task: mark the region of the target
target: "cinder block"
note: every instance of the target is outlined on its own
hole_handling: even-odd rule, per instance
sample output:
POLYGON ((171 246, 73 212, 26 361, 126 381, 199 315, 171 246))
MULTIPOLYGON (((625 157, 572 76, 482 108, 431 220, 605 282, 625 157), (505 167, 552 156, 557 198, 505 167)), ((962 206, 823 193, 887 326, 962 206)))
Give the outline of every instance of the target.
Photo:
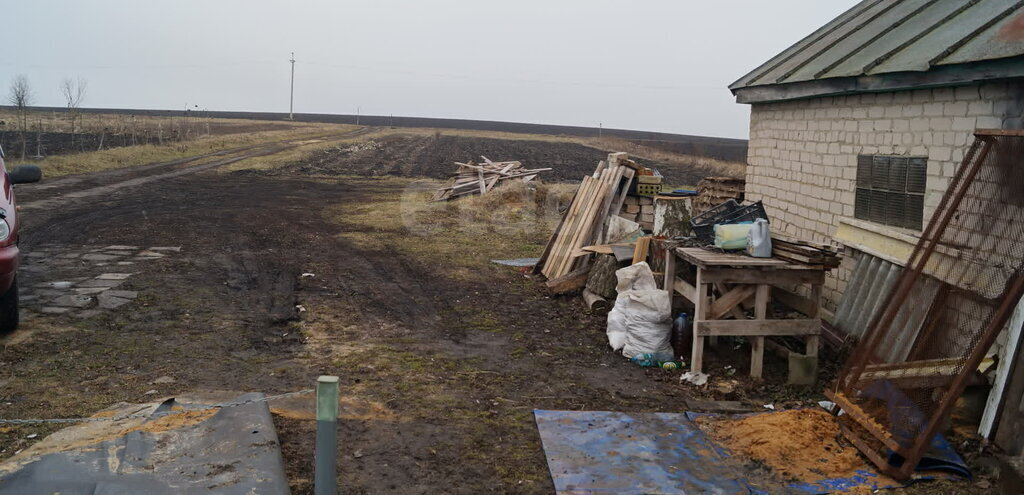
POLYGON ((817 382, 818 366, 818 356, 809 356, 793 352, 789 353, 789 371, 787 384, 794 385, 812 386, 817 382))

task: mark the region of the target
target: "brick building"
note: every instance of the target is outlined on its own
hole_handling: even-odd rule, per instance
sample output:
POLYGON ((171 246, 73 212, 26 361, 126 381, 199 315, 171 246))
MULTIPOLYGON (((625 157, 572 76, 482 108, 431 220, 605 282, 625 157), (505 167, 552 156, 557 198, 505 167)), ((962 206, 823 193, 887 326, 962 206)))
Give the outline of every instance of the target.
MULTIPOLYGON (((982 1, 965 8, 963 2, 888 1, 866 0, 729 86, 739 102, 751 105, 747 182, 747 198, 765 201, 774 230, 819 242, 837 242, 896 264, 902 261, 940 199, 976 128, 1021 128, 1024 124, 1024 8, 1010 1, 982 1), (865 182, 866 168, 873 166, 905 174, 906 180, 881 189, 865 182)), ((853 269, 852 260, 831 275, 825 293, 826 307, 834 311, 853 269)))
MULTIPOLYGON (((746 197, 764 202, 775 231, 818 242, 844 245, 847 253, 842 266, 829 275, 824 293, 826 316, 836 328, 857 337, 868 325, 867 316, 883 302, 953 176, 978 128, 1024 129, 1024 5, 1013 0, 983 0, 975 2, 908 0, 865 0, 729 86, 739 103, 751 104, 746 197)), ((998 369, 996 388, 1001 392, 991 395, 981 427, 982 435, 991 435, 998 421, 1006 449, 1020 452, 1024 444, 1010 442, 1024 427, 1024 407, 997 421, 1004 391, 1024 388, 1024 367, 998 369)), ((1012 328, 1004 332, 993 352, 1007 364, 1019 361, 1019 330, 1012 328)), ((918 311, 926 314, 934 298, 922 293, 918 311)), ((1010 326, 1019 328, 1024 316, 1022 303, 1010 326)), ((952 305, 970 305, 970 301, 946 301, 952 305)))

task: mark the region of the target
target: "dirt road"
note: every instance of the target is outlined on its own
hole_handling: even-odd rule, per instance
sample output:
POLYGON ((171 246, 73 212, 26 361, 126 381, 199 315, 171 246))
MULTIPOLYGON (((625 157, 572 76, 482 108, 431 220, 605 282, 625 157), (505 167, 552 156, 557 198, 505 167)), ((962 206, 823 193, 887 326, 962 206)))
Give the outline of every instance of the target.
POLYGON ((22 187, 25 191, 19 192, 19 206, 23 209, 45 209, 63 205, 67 200, 109 195, 113 191, 146 183, 195 173, 227 165, 253 157, 271 155, 300 146, 312 139, 326 140, 358 137, 376 132, 374 128, 364 127, 350 132, 311 137, 303 140, 292 139, 239 147, 168 161, 115 169, 97 173, 73 175, 22 187))
MULTIPOLYGON (((485 229, 479 234, 442 230, 411 240, 409 230, 393 220, 408 179, 217 173, 210 170, 229 157, 212 161, 124 171, 104 177, 83 178, 60 187, 18 186, 19 197, 27 207, 21 246, 27 256, 21 282, 28 297, 58 297, 55 281, 87 280, 107 270, 128 273, 117 289, 137 296, 118 308, 87 314, 76 309, 53 315, 34 305, 21 330, 4 338, 0 350, 0 417, 63 417, 87 415, 118 401, 135 402, 205 390, 261 391, 270 394, 308 388, 321 373, 341 376, 342 396, 339 449, 339 482, 343 493, 551 493, 552 487, 532 416, 534 408, 642 411, 679 411, 688 408, 675 371, 637 368, 606 349, 603 317, 585 314, 576 300, 547 298, 537 281, 489 259, 541 250, 545 233, 504 236, 485 229)), ((311 493, 313 430, 308 399, 272 405, 294 494, 311 493)), ((696 392, 705 396, 786 405, 780 383, 771 380, 748 389, 696 392)), ((20 426, 0 431, 5 457, 57 427, 20 426)), ((727 371, 710 350, 707 371, 721 378, 727 371)), ((781 377, 783 363, 766 362, 766 376, 781 377)))
MULTIPOLYGON (((547 299, 523 274, 478 259, 483 279, 468 281, 449 278, 443 265, 377 244, 354 243, 344 236, 366 230, 337 220, 335 212, 356 211, 402 189, 402 182, 371 179, 341 179, 210 173, 212 162, 187 169, 161 168, 121 172, 118 184, 95 178, 72 184, 106 184, 83 189, 18 187, 19 198, 27 208, 21 246, 25 253, 46 252, 20 282, 30 297, 49 281, 71 279, 96 268, 78 254, 98 246, 181 246, 181 253, 125 267, 134 274, 120 288, 140 293, 129 305, 88 318, 37 313, 0 349, 0 368, 7 371, 0 416, 13 417, 84 415, 118 401, 135 401, 198 390, 254 390, 275 393, 308 387, 319 373, 341 375, 346 406, 341 429, 340 480, 347 493, 481 493, 493 491, 546 493, 552 490, 531 417, 532 407, 679 409, 671 375, 654 372, 654 379, 603 350, 600 318, 587 316, 567 301, 547 299)), ((306 493, 311 478, 313 421, 277 417, 295 493, 306 493)), ((10 452, 27 444, 27 426, 0 433, 10 452)))

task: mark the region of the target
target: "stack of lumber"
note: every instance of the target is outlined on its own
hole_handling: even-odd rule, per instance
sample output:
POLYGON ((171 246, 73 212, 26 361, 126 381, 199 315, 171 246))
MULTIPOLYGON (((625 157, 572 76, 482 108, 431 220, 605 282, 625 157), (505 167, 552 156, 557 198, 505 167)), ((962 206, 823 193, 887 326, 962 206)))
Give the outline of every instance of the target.
POLYGON ((838 267, 841 261, 839 255, 832 247, 773 234, 772 239, 773 257, 795 263, 818 266, 830 269, 838 267))
POLYGON ((638 166, 627 158, 627 153, 611 153, 607 161, 601 161, 592 176, 585 176, 572 202, 552 236, 534 269, 534 273, 541 273, 549 279, 549 283, 559 284, 559 278, 575 274, 585 267, 589 270, 592 253, 580 250, 585 246, 604 243, 608 230, 608 218, 620 212, 638 166))
POLYGON ((743 202, 745 186, 745 180, 731 177, 708 177, 698 182, 697 189, 698 193, 693 202, 693 209, 692 214, 696 216, 713 207, 723 203, 730 199, 734 199, 739 203, 743 202))
POLYGON ((517 161, 493 162, 486 157, 482 157, 484 162, 480 164, 455 162, 458 168, 455 174, 444 187, 440 188, 434 193, 433 201, 440 201, 449 200, 468 195, 478 194, 482 195, 492 190, 500 181, 513 180, 528 182, 536 178, 539 172, 551 170, 551 168, 526 169, 517 161))

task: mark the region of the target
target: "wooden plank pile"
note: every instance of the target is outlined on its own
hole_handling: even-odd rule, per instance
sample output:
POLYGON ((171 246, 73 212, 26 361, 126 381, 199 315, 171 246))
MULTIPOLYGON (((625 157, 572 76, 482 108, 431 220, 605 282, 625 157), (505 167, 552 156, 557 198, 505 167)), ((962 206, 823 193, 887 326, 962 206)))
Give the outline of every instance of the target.
POLYGON ((484 195, 493 189, 500 181, 514 180, 525 182, 533 181, 540 172, 548 171, 552 168, 525 169, 519 161, 512 161, 494 162, 485 157, 481 157, 485 162, 478 164, 473 162, 467 163, 455 162, 458 168, 455 174, 444 187, 438 188, 433 197, 433 201, 442 201, 455 199, 464 196, 476 194, 484 195))
POLYGON ((790 238, 777 234, 772 234, 772 256, 790 262, 823 267, 827 269, 837 268, 841 261, 839 255, 835 249, 829 246, 812 243, 807 241, 790 238))
POLYGON ((581 250, 582 247, 606 242, 609 218, 618 214, 621 210, 639 165, 628 159, 626 153, 611 153, 607 161, 601 161, 593 174, 584 178, 561 222, 549 240, 548 244, 534 269, 534 273, 541 273, 549 279, 549 288, 552 284, 565 288, 563 277, 573 277, 585 284, 592 254, 581 250))

